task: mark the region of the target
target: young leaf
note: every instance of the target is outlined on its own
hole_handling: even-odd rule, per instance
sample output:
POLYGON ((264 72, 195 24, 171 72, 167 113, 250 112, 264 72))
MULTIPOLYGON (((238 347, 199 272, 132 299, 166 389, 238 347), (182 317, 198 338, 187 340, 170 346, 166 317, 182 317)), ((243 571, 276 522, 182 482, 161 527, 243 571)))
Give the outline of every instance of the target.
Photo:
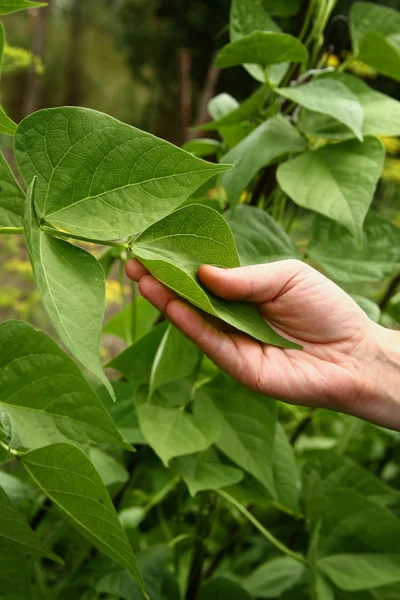
POLYGON ((22 219, 24 211, 25 196, 18 184, 3 154, 0 151, 0 229, 2 229, 22 227, 22 219))
POLYGON ((143 583, 135 562, 135 558, 130 544, 123 530, 109 495, 99 475, 90 461, 84 453, 76 447, 66 444, 55 444, 24 455, 21 460, 27 471, 33 480, 73 526, 99 550, 115 561, 132 575, 136 579, 143 590, 143 583))
POLYGON ((194 139, 187 142, 182 146, 183 149, 197 157, 210 156, 216 154, 220 148, 222 143, 217 140, 205 138, 198 139, 194 139))
POLYGON ((313 227, 311 240, 307 252, 325 270, 328 275, 337 280, 346 283, 369 281, 382 281, 396 272, 400 269, 400 228, 372 211, 368 212, 363 229, 362 243, 361 247, 352 235, 345 228, 330 220, 322 217, 316 217, 313 227))
POLYGON ((7 14, 18 11, 31 8, 47 6, 47 2, 35 2, 28 0, 0 0, 0 14, 7 14))
POLYGON ((45 547, 38 535, 29 526, 18 509, 15 507, 2 488, 0 486, 0 520, 1 524, 0 535, 0 546, 4 544, 12 552, 16 551, 28 555, 39 557, 46 557, 62 564, 64 563, 59 557, 45 547))
POLYGON ((149 444, 160 458, 166 467, 171 458, 203 451, 210 447, 216 440, 220 433, 219 428, 208 420, 204 420, 170 405, 157 391, 152 397, 150 401, 145 399, 144 394, 140 393, 136 395, 136 407, 141 431, 149 444))
POLYGON ((228 202, 232 208, 236 206, 243 191, 253 179, 261 168, 272 163, 281 156, 293 152, 302 152, 306 147, 306 141, 286 119, 279 115, 261 124, 248 136, 225 155, 222 160, 226 160, 230 163, 235 165, 233 169, 222 176, 222 183, 226 190, 228 202))
MULTIPOLYGON (((400 102, 371 88, 363 81, 347 73, 332 73, 322 77, 318 80, 330 80, 341 83, 347 87, 357 98, 363 109, 364 117, 362 132, 364 136, 370 135, 377 136, 381 135, 394 136, 400 135, 400 102)), ((327 115, 321 114, 303 109, 300 119, 301 128, 307 135, 329 139, 343 140, 353 137, 352 131, 327 115)))
POLYGON ((149 384, 153 364, 156 353, 166 330, 167 324, 163 323, 153 329, 113 359, 107 366, 117 370, 127 379, 136 385, 149 384))
POLYGON ((238 267, 240 263, 232 234, 225 220, 217 211, 202 205, 192 204, 176 211, 144 231, 135 241, 132 247, 132 252, 156 278, 196 306, 263 342, 290 348, 298 347, 275 333, 262 317, 254 305, 242 302, 227 302, 208 293, 197 282, 197 270, 201 264, 209 264, 221 267, 238 267))
POLYGON ((177 471, 183 478, 188 487, 191 496, 194 497, 199 491, 215 490, 234 485, 238 483, 243 479, 244 473, 240 469, 222 464, 214 453, 210 452, 204 456, 202 453, 184 456, 174 459, 172 465, 173 469, 177 471))
POLYGON ((230 110, 222 114, 219 112, 212 113, 209 106, 209 110, 210 116, 215 120, 197 127, 197 129, 208 130, 224 130, 224 128, 229 127, 236 126, 244 122, 261 117, 261 111, 264 105, 269 92, 268 86, 262 84, 256 91, 243 102, 240 104, 235 101, 236 104, 232 106, 230 110))
POLYGON ((9 136, 14 136, 15 133, 17 128, 17 124, 8 117, 5 112, 3 108, 0 105, 0 134, 11 135, 9 136))
POLYGON ((254 31, 254 32, 228 44, 221 50, 216 59, 215 63, 218 68, 226 68, 246 64, 255 64, 265 68, 270 65, 287 62, 305 62, 308 58, 308 53, 306 47, 296 38, 288 34, 268 32, 264 31, 254 31))
MULTIPOLYGON (((282 33, 281 29, 273 20, 264 9, 261 3, 253 0, 232 0, 231 4, 229 32, 231 42, 235 41, 256 31, 264 31, 278 33, 282 33)), ((267 75, 268 81, 276 85, 280 82, 288 70, 289 63, 283 63, 270 66, 267 69, 267 75)), ((250 75, 258 81, 263 83, 267 80, 265 70, 260 65, 250 64, 246 64, 244 67, 250 75)))
POLYGON ((378 588, 378 587, 400 582, 400 554, 343 554, 345 553, 325 557, 319 560, 317 564, 319 569, 329 577, 338 588, 348 591, 357 591, 378 588))
POLYGON ((250 265, 290 258, 299 258, 299 254, 295 246, 290 238, 283 229, 268 213, 255 207, 246 205, 238 205, 233 216, 231 211, 225 213, 225 217, 231 229, 234 236, 240 259, 241 265, 250 265))
POLYGON ((0 545, 0 600, 32 600, 31 589, 31 575, 29 562, 26 557, 19 552, 9 548, 7 544, 0 545))
POLYGON ((280 597, 285 591, 294 587, 304 574, 305 570, 304 565, 290 557, 286 556, 271 559, 257 567, 255 570, 242 581, 242 585, 248 592, 253 597, 262 599, 267 598, 275 598, 280 597))
POLYGON ((208 163, 154 136, 122 123, 104 114, 84 108, 64 107, 39 111, 29 116, 20 123, 15 139, 15 155, 20 172, 26 184, 30 184, 33 177, 37 176, 35 206, 39 217, 70 232, 87 237, 106 239, 119 238, 136 233, 170 213, 186 200, 199 186, 215 175, 226 170, 228 166, 208 163))
POLYGON ((226 376, 221 375, 201 388, 195 398, 194 414, 203 420, 218 426, 221 433, 216 443, 217 447, 241 468, 247 471, 263 484, 274 498, 276 494, 273 475, 272 459, 276 426, 276 402, 269 398, 263 397, 244 388, 226 376))
POLYGON ((112 387, 101 366, 99 355, 99 346, 105 307, 105 277, 103 269, 93 255, 78 247, 48 235, 41 230, 35 212, 34 200, 37 188, 34 180, 28 190, 24 232, 35 277, 43 303, 54 326, 63 342, 80 362, 102 381, 112 395, 112 387))
POLYGON ((245 589, 235 582, 227 578, 221 577, 217 577, 207 582, 201 589, 199 596, 199 600, 227 600, 229 597, 229 600, 252 600, 252 598, 245 589))
POLYGON ((299 105, 315 112, 324 114, 332 117, 341 123, 345 124, 355 135, 361 142, 363 139, 362 129, 364 116, 363 109, 356 95, 344 84, 337 80, 325 78, 320 78, 299 86, 277 89, 278 94, 291 100, 299 105))
POLYGON ((353 140, 325 147, 316 151, 309 151, 281 165, 278 170, 277 176, 280 187, 300 206, 318 212, 343 225, 361 242, 363 223, 373 198, 377 183, 382 172, 385 154, 382 144, 376 138, 367 138, 364 143, 353 140), (354 172, 358 174, 357 178, 353 177, 354 172))
POLYGON ((23 448, 34 449, 54 442, 69 441, 78 444, 85 444, 89 442, 110 444, 131 449, 123 440, 111 418, 73 360, 59 348, 47 334, 36 330, 29 324, 18 321, 8 321, 0 324, 0 347, 8 349, 0 357, 0 404, 6 411, 16 438, 14 444, 23 448))
POLYGON ((150 379, 150 387, 149 394, 152 395, 154 391, 163 385, 169 383, 187 378, 192 377, 200 361, 201 353, 192 341, 188 340, 181 332, 171 325, 169 325, 158 348, 152 367, 150 379))
POLYGON ((400 16, 399 11, 386 6, 381 6, 368 2, 357 2, 351 6, 350 17, 350 28, 353 45, 356 56, 380 73, 400 81, 400 42, 399 38, 400 24, 400 16))

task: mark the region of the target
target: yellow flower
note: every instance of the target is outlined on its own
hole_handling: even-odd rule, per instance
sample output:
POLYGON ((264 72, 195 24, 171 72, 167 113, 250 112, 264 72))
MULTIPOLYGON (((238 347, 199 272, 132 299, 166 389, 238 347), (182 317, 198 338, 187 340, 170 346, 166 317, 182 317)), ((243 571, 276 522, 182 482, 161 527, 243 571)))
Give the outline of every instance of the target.
POLYGON ((395 155, 400 153, 400 139, 396 137, 384 136, 378 136, 379 138, 382 142, 388 154, 395 155))
POLYGON ((322 61, 325 66, 328 67, 332 67, 336 69, 340 66, 341 62, 338 56, 334 54, 324 53, 322 57, 322 61))
POLYGON ((390 181, 395 182, 400 184, 400 159, 391 159, 386 160, 383 172, 382 177, 385 181, 390 181))

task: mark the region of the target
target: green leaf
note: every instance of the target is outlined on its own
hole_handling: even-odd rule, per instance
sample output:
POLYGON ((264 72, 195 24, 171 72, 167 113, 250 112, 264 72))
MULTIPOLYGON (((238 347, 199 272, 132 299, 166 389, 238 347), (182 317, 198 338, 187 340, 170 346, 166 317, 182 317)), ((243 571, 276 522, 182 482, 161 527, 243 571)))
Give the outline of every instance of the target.
POLYGON ((188 487, 191 496, 194 497, 199 491, 215 490, 234 485, 238 483, 243 479, 244 472, 234 467, 228 466, 221 463, 215 453, 209 451, 208 454, 193 454, 173 459, 172 466, 183 478, 188 487))
POLYGON ((66 444, 54 444, 22 456, 21 460, 28 473, 45 494, 61 512, 64 517, 87 539, 98 549, 125 569, 138 581, 139 585, 143 588, 141 577, 136 565, 135 558, 130 544, 124 532, 107 491, 99 475, 90 461, 84 453, 76 447, 66 444))
POLYGON ((379 322, 381 314, 380 306, 375 302, 365 297, 357 295, 352 294, 353 298, 357 303, 364 311, 371 320, 377 323, 379 322))
POLYGON ((140 431, 136 412, 134 404, 134 396, 136 392, 136 387, 134 384, 120 380, 112 383, 117 401, 112 401, 111 397, 103 386, 97 392, 101 400, 107 409, 123 439, 131 444, 144 444, 146 443, 140 431))
POLYGON ((273 476, 272 460, 276 427, 276 402, 272 399, 261 396, 244 388, 234 381, 226 376, 221 375, 201 388, 196 395, 194 410, 194 414, 204 421, 215 424, 220 430, 220 436, 216 442, 217 447, 241 468, 248 472, 264 485, 274 498, 276 494, 273 476))
MULTIPOLYGON (((261 117, 261 111, 264 105, 269 92, 268 86, 262 84, 253 94, 240 104, 236 101, 230 105, 229 110, 215 112, 210 110, 211 102, 209 105, 209 113, 215 120, 209 123, 204 124, 198 127, 198 129, 207 130, 223 130, 228 127, 236 126, 251 119, 254 120, 261 117)), ((220 93, 220 96, 225 95, 220 93)))
POLYGON ((152 395, 160 386, 173 382, 192 377, 201 359, 201 354, 199 350, 192 341, 185 337, 181 332, 171 325, 169 325, 158 348, 152 367, 150 379, 150 387, 149 394, 152 395))
POLYGON ((330 116, 347 126, 356 136, 359 140, 363 141, 363 136, 362 129, 364 116, 363 109, 356 95, 344 84, 337 80, 325 78, 319 78, 311 81, 303 85, 286 88, 279 88, 277 91, 280 95, 294 102, 299 105, 315 112, 330 116))
POLYGON ((241 265, 250 265, 257 264, 290 258, 300 258, 297 250, 290 238, 281 227, 268 213, 255 207, 244 205, 238 205, 233 216, 231 212, 225 213, 225 217, 231 229, 234 236, 240 259, 241 265))
MULTIPOLYGON (((124 483, 129 480, 129 474, 123 465, 111 456, 99 449, 94 447, 89 447, 88 456, 91 462, 100 476, 104 484, 107 488, 111 488, 116 491, 124 483)), ((112 495, 111 490, 109 495, 112 495)))
POLYGON ((307 252, 325 270, 328 275, 337 280, 346 283, 380 280, 385 279, 400 269, 400 230, 397 226, 381 217, 370 210, 365 220, 361 247, 353 236, 343 227, 325 218, 317 217, 314 223, 312 237, 307 252))
POLYGON ((302 152, 306 147, 306 141, 286 119, 279 115, 262 123, 252 133, 239 143, 221 159, 235 165, 233 169, 223 175, 221 180, 226 190, 228 203, 232 207, 236 206, 244 189, 249 185, 260 169, 272 163, 281 156, 293 152, 302 152))
POLYGON ((333 582, 338 588, 348 591, 356 591, 376 588, 382 586, 400 582, 400 554, 345 554, 343 553, 322 558, 317 563, 320 570, 324 572, 333 582))
POLYGON ((278 557, 267 561, 258 567, 241 582, 243 586, 251 596, 262 599, 267 598, 275 598, 281 596, 285 591, 290 589, 295 586, 302 577, 305 571, 305 566, 290 557, 278 557))
POLYGON ((135 399, 140 428, 146 440, 160 458, 166 467, 170 460, 175 457, 203 451, 210 447, 217 439, 220 432, 218 426, 209 421, 190 414, 178 408, 173 407, 156 391, 150 401, 146 400, 143 394, 138 394, 135 399))
POLYGON ((24 211, 25 196, 18 184, 3 154, 0 151, 0 229, 9 228, 22 227, 22 219, 24 211))
POLYGON ((237 583, 226 578, 221 577, 217 577, 206 583, 201 588, 199 596, 199 600, 227 600, 229 597, 229 600, 252 600, 252 597, 237 583))
POLYGON ((215 62, 216 66, 220 68, 225 68, 247 64, 255 64, 265 68, 270 65, 287 62, 306 62, 308 58, 308 53, 306 47, 296 38, 288 34, 268 32, 264 31, 254 31, 254 32, 228 44, 219 52, 215 62))
POLYGON ((216 154, 220 148, 221 144, 218 140, 205 138, 198 139, 194 139, 187 142, 182 146, 183 149, 197 157, 210 156, 216 154))
POLYGON ((308 571, 308 575, 311 600, 334 600, 334 593, 330 585, 322 574, 318 570, 317 562, 318 560, 318 551, 320 527, 320 523, 318 523, 311 535, 307 557, 309 566, 308 571))
POLYGON ((373 198, 376 187, 383 168, 385 154, 382 144, 376 138, 367 138, 363 143, 353 140, 327 146, 317 151, 309 151, 283 164, 278 168, 277 177, 280 186, 292 199, 298 205, 322 214, 343 225, 361 242, 363 223, 373 198), (356 179, 353 173, 357 173, 356 179))
POLYGON ((271 14, 279 16, 291 16, 295 15, 299 12, 300 6, 300 0, 261 0, 262 7, 271 14))
POLYGON ((49 336, 20 321, 8 321, 0 324, 0 348, 7 348, 7 352, 3 352, 0 361, 0 404, 6 411, 20 447, 33 449, 55 442, 70 441, 79 445, 89 442, 104 443, 130 448, 123 441, 112 420, 92 389, 86 381, 75 363, 55 343, 49 336))
POLYGON ((32 266, 43 304, 62 341, 80 362, 101 380, 112 396, 112 387, 101 366, 99 354, 99 346, 105 307, 105 277, 103 269, 93 255, 78 247, 48 235, 41 230, 35 212, 34 201, 38 188, 34 180, 28 190, 24 232, 32 266))
POLYGON ((211 99, 207 107, 208 112, 211 117, 216 120, 222 119, 228 115, 239 107, 239 103, 234 97, 229 94, 224 92, 219 94, 211 99))
POLYGON ((295 513, 299 513, 300 478, 295 455, 292 447, 281 424, 277 422, 273 453, 273 476, 277 499, 281 504, 295 513))
MULTIPOLYGON (((371 88, 363 81, 347 73, 334 73, 322 77, 320 81, 329 80, 341 83, 347 87, 357 98, 363 109, 364 117, 362 132, 364 136, 372 135, 376 136, 383 135, 393 136, 400 135, 400 102, 371 88)), ((349 129, 330 117, 307 110, 302 110, 300 117, 301 130, 309 136, 340 140, 352 138, 352 134, 349 129)))
POLYGON ((17 551, 11 549, 6 545, 0 545, 0 600, 32 600, 31 589, 31 575, 28 561, 24 555, 17 551))
MULTIPOLYGON (((163 600, 162 593, 162 586, 165 573, 165 563, 170 558, 171 550, 168 546, 157 545, 146 549, 137 554, 137 563, 143 578, 145 588, 151 600, 163 600)), ((105 575, 96 582, 96 591, 102 594, 110 594, 126 600, 142 600, 143 596, 137 583, 127 572, 118 570, 105 575)))
POLYGON ((137 385, 149 383, 150 379, 153 362, 158 348, 164 335, 167 326, 165 322, 150 330, 146 335, 142 337, 107 364, 108 367, 116 369, 127 379, 131 382, 137 385))
POLYGON ((3 108, 0 105, 0 134, 11 135, 9 136, 14 136, 15 133, 17 128, 17 124, 8 117, 5 112, 3 108))
POLYGON ((35 204, 38 216, 52 224, 79 235, 103 239, 119 238, 136 233, 165 216, 180 205, 202 184, 216 174, 226 170, 227 166, 208 163, 164 141, 98 112, 82 108, 64 107, 39 111, 29 116, 20 123, 15 139, 15 154, 18 166, 25 183, 29 184, 33 177, 37 176, 35 204))
POLYGON ((224 218, 216 211, 203 205, 192 204, 176 211, 144 231, 133 243, 132 252, 157 279, 199 308, 263 342, 285 347, 298 347, 275 333, 262 317, 255 305, 242 302, 228 302, 214 296, 204 290, 197 281, 197 270, 201 264, 209 264, 221 267, 238 267, 240 263, 232 234, 224 218))
POLYGON ((381 6, 368 2, 356 2, 352 7, 350 13, 350 28, 353 45, 356 56, 380 73, 400 81, 400 41, 399 37, 400 25, 400 15, 398 11, 389 7, 381 6))
POLYGON ((7 14, 18 11, 31 8, 47 6, 47 2, 34 2, 27 0, 0 0, 0 14, 7 14))
POLYGON ((12 552, 16 551, 28 555, 39 557, 47 557, 63 565, 63 561, 56 555, 45 547, 39 537, 29 526, 18 509, 15 507, 2 488, 0 486, 0 520, 1 524, 0 537, 0 546, 3 544, 12 552))
POLYGON ((33 488, 24 481, 19 478, 20 474, 14 475, 5 471, 0 471, 0 486, 1 486, 13 505, 16 506, 27 504, 32 501, 34 494, 33 488))
MULTIPOLYGON (((138 296, 135 300, 136 322, 134 341, 136 341, 148 333, 148 332, 154 324, 160 312, 150 303, 141 296, 138 296)), ((103 333, 114 335, 126 341, 128 340, 128 331, 130 336, 132 313, 132 309, 131 304, 127 306, 110 318, 103 328, 103 333)))
MULTIPOLYGON (((253 0, 232 0, 231 4, 230 19, 230 40, 233 42, 256 31, 264 31, 278 33, 282 33, 281 29, 273 20, 264 9, 260 2, 253 0)), ((289 64, 286 63, 269 66, 267 70, 268 77, 268 81, 276 85, 280 82, 288 70, 289 64)), ((250 75, 258 81, 264 83, 266 80, 265 70, 260 65, 248 64, 243 66, 250 75)))

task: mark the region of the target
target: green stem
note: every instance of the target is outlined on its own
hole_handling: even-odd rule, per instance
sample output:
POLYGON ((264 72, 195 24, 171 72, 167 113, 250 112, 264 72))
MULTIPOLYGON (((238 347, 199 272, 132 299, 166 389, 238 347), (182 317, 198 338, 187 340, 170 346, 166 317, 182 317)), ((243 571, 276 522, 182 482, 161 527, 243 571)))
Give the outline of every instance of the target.
POLYGON ((7 451, 9 455, 16 457, 20 456, 21 453, 16 450, 12 449, 9 445, 1 441, 0 442, 0 447, 1 447, 7 451))
POLYGON ((171 480, 154 496, 144 508, 144 511, 147 513, 155 506, 165 498, 176 486, 180 480, 180 476, 177 476, 171 480))
POLYGON ((252 523, 267 540, 283 553, 289 556, 295 560, 303 564, 307 564, 307 560, 301 555, 291 550, 281 542, 259 522, 253 514, 248 511, 245 507, 232 496, 223 490, 219 490, 215 492, 232 505, 252 523))
POLYGON ((132 341, 134 341, 136 337, 137 329, 137 296, 138 298, 136 282, 132 281, 131 284, 131 311, 130 332, 130 336, 132 341))
POLYGON ((0 227, 0 234, 23 234, 23 227, 0 227))
POLYGON ((41 228, 42 231, 51 236, 65 240, 73 239, 90 243, 98 245, 102 245, 106 246, 117 247, 126 249, 128 244, 120 242, 106 241, 98 239, 94 239, 81 236, 73 234, 60 231, 61 230, 54 229, 45 225, 42 225, 41 228))
MULTIPOLYGON (((128 303, 125 291, 124 276, 125 273, 124 268, 124 261, 120 258, 119 265, 119 278, 120 290, 122 301, 123 308, 125 309, 128 307, 128 303)), ((133 339, 131 336, 130 315, 124 312, 124 324, 125 334, 128 345, 132 344, 133 339)))

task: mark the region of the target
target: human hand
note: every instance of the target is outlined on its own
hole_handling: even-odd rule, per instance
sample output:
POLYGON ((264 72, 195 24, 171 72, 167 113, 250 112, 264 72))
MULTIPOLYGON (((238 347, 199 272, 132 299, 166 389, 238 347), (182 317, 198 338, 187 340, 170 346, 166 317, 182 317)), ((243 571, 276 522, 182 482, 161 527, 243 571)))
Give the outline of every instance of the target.
POLYGON ((133 259, 125 265, 128 276, 138 282, 141 294, 160 310, 218 366, 242 384, 259 393, 275 397, 287 402, 331 409, 351 414, 390 428, 400 429, 400 404, 394 392, 400 381, 399 365, 390 332, 372 322, 354 300, 335 284, 305 263, 294 259, 247 267, 224 269, 203 265, 198 272, 199 282, 214 294, 228 300, 238 300, 256 303, 262 315, 277 332, 303 346, 303 350, 282 349, 262 343, 232 329, 227 331, 223 323, 214 325, 179 298, 176 294, 154 279, 137 260, 133 259), (386 386, 381 382, 386 365, 386 386))

